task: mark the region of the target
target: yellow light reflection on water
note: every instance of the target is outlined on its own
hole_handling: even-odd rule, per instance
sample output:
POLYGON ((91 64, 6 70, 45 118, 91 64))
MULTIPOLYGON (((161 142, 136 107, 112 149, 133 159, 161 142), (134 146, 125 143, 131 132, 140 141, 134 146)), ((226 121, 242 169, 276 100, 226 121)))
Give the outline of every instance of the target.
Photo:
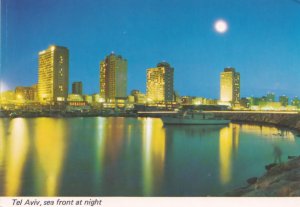
POLYGON ((64 120, 60 119, 46 118, 41 118, 36 121, 35 130, 35 138, 36 160, 36 180, 37 194, 45 196, 57 196, 58 192, 61 174, 63 164, 66 151, 65 147, 65 131, 64 120))
POLYGON ((295 142, 295 136, 292 132, 284 130, 279 129, 275 127, 269 126, 262 126, 245 124, 241 125, 237 124, 229 124, 229 126, 221 129, 220 131, 219 144, 219 155, 220 179, 223 184, 226 184, 230 182, 232 178, 232 160, 238 151, 239 143, 239 136, 240 132, 253 134, 266 139, 274 139, 283 138, 291 142, 295 142))
POLYGON ((151 159, 151 148, 152 128, 152 119, 147 118, 144 122, 143 120, 144 127, 143 125, 143 168, 144 194, 147 195, 151 195, 151 193, 153 190, 153 185, 152 187, 153 181, 151 159))
POLYGON ((143 169, 144 195, 152 195, 158 188, 159 190, 163 180, 164 171, 165 157, 165 152, 166 148, 165 143, 166 143, 165 132, 162 126, 162 122, 158 119, 152 119, 148 118, 143 120, 143 169))
POLYGON ((229 124, 229 126, 221 129, 220 128, 219 146, 219 152, 220 176, 220 180, 222 184, 226 184, 230 182, 232 178, 232 160, 233 156, 237 154, 239 142, 239 136, 240 126, 236 124, 229 124))
POLYGON ((22 176, 27 155, 29 143, 28 138, 28 129, 26 124, 26 120, 21 118, 16 118, 11 121, 9 131, 11 133, 8 138, 6 157, 5 188, 5 196, 18 196, 20 192, 22 176))
POLYGON ((233 143, 234 155, 236 155, 238 151, 239 141, 240 125, 236 124, 231 124, 229 125, 232 129, 233 143))
POLYGON ((284 137, 286 141, 287 140, 293 142, 295 142, 295 135, 290 131, 284 130, 271 126, 263 126, 255 125, 243 124, 241 128, 243 132, 251 133, 254 134, 259 135, 265 138, 273 138, 284 137))
POLYGON ((95 173, 95 184, 96 188, 98 187, 102 179, 102 178, 104 171, 104 167, 105 147, 105 141, 107 130, 107 119, 105 118, 100 117, 98 118, 97 119, 97 130, 95 130, 95 134, 94 135, 96 140, 96 144, 95 146, 96 150, 96 154, 95 173))
POLYGON ((231 128, 227 127, 220 129, 219 153, 220 165, 220 179, 223 184, 225 184, 229 182, 231 178, 231 163, 232 143, 232 132, 231 128))
MULTIPOLYGON (((4 162, 5 148, 5 137, 6 133, 5 131, 6 127, 4 125, 4 119, 0 119, 0 172, 2 171, 4 162)), ((2 181, 1 183, 3 183, 2 181)))
POLYGON ((105 158, 108 163, 116 164, 117 160, 118 162, 120 152, 123 145, 124 139, 123 134, 124 136, 124 118, 120 117, 116 117, 118 118, 108 118, 106 124, 103 126, 107 127, 105 129, 105 134, 102 135, 108 135, 105 137, 109 137, 109 139, 104 138, 103 143, 105 146, 105 158))

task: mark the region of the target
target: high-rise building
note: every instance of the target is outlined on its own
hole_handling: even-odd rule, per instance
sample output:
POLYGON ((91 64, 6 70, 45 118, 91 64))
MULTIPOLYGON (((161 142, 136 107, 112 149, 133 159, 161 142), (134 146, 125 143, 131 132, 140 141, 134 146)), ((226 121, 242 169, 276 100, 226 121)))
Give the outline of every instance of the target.
POLYGON ((43 51, 39 52, 39 60, 38 83, 38 95, 40 103, 54 103, 66 101, 68 96, 68 90, 69 68, 69 52, 67 48, 59 46, 52 45, 47 49, 43 51))
POLYGON ((150 101, 157 102, 169 102, 173 101, 174 87, 174 68, 173 68, 166 62, 160 62, 162 63, 158 63, 156 68, 149 68, 147 71, 147 84, 146 89, 147 97, 150 101))
POLYGON ((221 72, 220 79, 220 101, 223 102, 227 102, 233 104, 238 104, 240 100, 240 73, 235 71, 235 69, 233 68, 226 68, 225 67, 224 72, 221 72))
POLYGON ((73 82, 72 85, 72 94, 75 94, 82 95, 82 82, 73 82))
POLYGON ((116 55, 112 53, 112 54, 108 55, 104 60, 100 62, 100 95, 101 97, 106 99, 106 101, 112 101, 116 99, 117 98, 125 98, 127 95, 127 60, 122 58, 120 55, 116 55))

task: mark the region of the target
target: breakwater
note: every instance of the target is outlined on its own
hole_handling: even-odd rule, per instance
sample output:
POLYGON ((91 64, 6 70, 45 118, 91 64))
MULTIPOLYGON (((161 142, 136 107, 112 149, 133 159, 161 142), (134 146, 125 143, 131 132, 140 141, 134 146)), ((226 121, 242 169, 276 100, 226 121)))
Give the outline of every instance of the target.
POLYGON ((270 124, 278 126, 285 127, 299 131, 300 131, 300 114, 299 114, 295 112, 258 112, 240 111, 242 112, 236 111, 227 111, 225 112, 212 112, 217 114, 217 116, 221 116, 223 118, 228 119, 232 121, 242 122, 246 122, 260 124, 270 124))

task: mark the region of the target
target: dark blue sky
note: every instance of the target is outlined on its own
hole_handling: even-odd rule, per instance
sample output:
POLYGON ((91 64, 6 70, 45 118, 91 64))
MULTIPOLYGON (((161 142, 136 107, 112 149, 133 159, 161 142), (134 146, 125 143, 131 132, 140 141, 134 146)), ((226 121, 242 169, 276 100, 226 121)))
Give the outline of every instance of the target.
POLYGON ((18 85, 31 85, 37 82, 38 64, 38 52, 45 49, 50 45, 54 44, 68 47, 70 52, 70 84, 74 81, 83 81, 84 92, 90 94, 99 92, 99 62, 112 51, 121 55, 128 60, 128 93, 133 89, 138 89, 145 92, 146 78, 146 69, 152 67, 162 60, 169 62, 175 69, 175 89, 182 95, 192 95, 219 98, 219 76, 224 67, 233 65, 241 74, 241 96, 260 96, 272 90, 277 95, 285 94, 291 96, 300 95, 300 3, 294 0, 117 0, 1 0, 1 24, 2 28, 1 37, 2 81, 11 89, 18 85), (220 18, 225 19, 229 25, 228 32, 220 35, 213 30, 213 22, 220 18))

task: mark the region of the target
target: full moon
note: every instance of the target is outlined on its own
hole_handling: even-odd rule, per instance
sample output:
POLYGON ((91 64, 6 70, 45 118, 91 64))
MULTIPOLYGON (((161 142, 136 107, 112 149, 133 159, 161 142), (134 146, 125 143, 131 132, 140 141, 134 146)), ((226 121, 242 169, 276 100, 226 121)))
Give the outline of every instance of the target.
POLYGON ((225 33, 228 29, 228 25, 226 21, 221 19, 217 20, 214 24, 214 28, 216 32, 221 33, 225 33))

